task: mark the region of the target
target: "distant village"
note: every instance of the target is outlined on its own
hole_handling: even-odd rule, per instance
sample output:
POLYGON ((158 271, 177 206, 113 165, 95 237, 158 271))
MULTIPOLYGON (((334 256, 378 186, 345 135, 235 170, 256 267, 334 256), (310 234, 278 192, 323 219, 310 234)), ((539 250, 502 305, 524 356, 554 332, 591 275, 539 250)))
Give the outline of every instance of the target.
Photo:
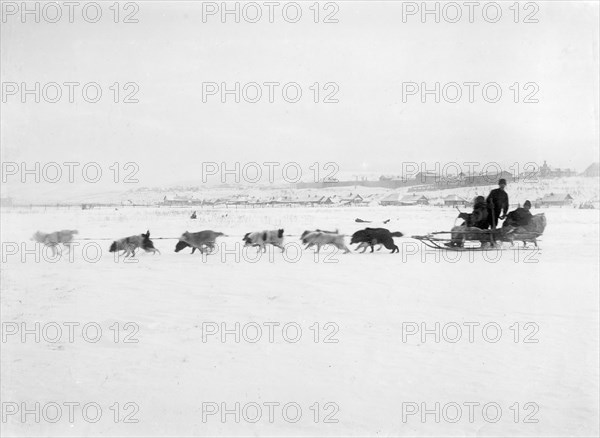
MULTIPOLYGON (((234 195, 230 197, 211 199, 200 199, 193 196, 183 196, 165 197, 159 205, 174 207, 216 207, 220 206, 228 208, 287 207, 331 207, 335 206, 339 207, 350 206, 358 207, 375 206, 404 206, 427 205, 453 207, 466 207, 472 204, 472 200, 455 194, 438 197, 429 197, 423 194, 409 194, 391 193, 383 195, 377 194, 362 195, 350 192, 347 196, 331 195, 282 196, 263 199, 241 195, 234 195)), ((534 207, 539 208, 556 206, 560 207, 573 205, 575 199, 568 193, 550 193, 534 201, 534 207)), ((598 199, 595 198, 581 205, 580 208, 599 208, 598 199)))
MULTIPOLYGON (((166 206, 178 206, 211 207, 220 206, 236 208, 250 208, 279 206, 288 207, 302 206, 306 207, 351 206, 403 206, 426 205, 454 207, 463 207, 472 204, 472 198, 451 191, 465 192, 464 188, 474 188, 493 185, 501 178, 506 179, 509 184, 520 181, 531 181, 535 178, 547 182, 561 178, 568 178, 578 176, 596 178, 600 176, 598 163, 593 163, 581 174, 569 169, 552 169, 545 161, 538 174, 534 176, 525 173, 516 178, 508 171, 493 175, 475 175, 471 176, 459 175, 455 178, 445 180, 433 172, 420 172, 412 179, 382 176, 376 181, 363 179, 355 181, 323 181, 311 183, 298 183, 284 195, 276 196, 271 194, 259 195, 251 195, 235 193, 222 197, 202 197, 193 193, 184 195, 174 193, 166 194, 158 204, 166 206), (364 188, 372 189, 375 193, 362 193, 364 188), (341 193, 330 194, 323 193, 334 190, 341 193), (343 191, 343 188, 353 188, 355 191, 343 191), (388 189, 383 191, 376 189, 388 189)), ((572 206, 577 202, 576 198, 571 193, 551 192, 531 200, 536 208, 572 206)), ((579 197, 581 202, 574 206, 582 208, 599 208, 597 195, 588 200, 579 197)))
MULTIPOLYGON (((148 206, 198 209, 209 208, 318 207, 415 206, 468 207, 476 195, 484 195, 501 177, 507 180, 511 204, 523 202, 522 198, 530 200, 535 208, 562 207, 599 209, 598 186, 596 179, 600 177, 600 165, 594 162, 579 174, 573 170, 552 168, 545 162, 536 175, 522 174, 516 177, 508 171, 493 175, 458 175, 452 178, 442 178, 433 172, 420 172, 412 180, 382 175, 378 180, 363 179, 352 181, 331 180, 308 183, 289 184, 277 187, 261 186, 250 187, 236 186, 226 186, 215 188, 208 188, 201 185, 160 188, 143 187, 124 192, 120 202, 104 200, 98 198, 63 202, 46 206, 80 206, 83 210, 102 207, 125 207, 148 206)), ((10 199, 2 198, 2 206, 19 205, 10 199)))

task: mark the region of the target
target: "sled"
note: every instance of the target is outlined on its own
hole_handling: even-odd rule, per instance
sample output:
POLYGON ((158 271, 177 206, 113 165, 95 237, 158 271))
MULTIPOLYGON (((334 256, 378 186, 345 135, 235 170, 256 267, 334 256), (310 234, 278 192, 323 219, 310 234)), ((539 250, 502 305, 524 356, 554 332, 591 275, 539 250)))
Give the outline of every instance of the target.
POLYGON ((462 229, 457 229, 456 224, 457 220, 464 219, 463 213, 459 211, 459 215, 455 220, 455 226, 452 231, 445 231, 433 232, 426 235, 412 237, 427 246, 434 249, 450 251, 486 251, 511 250, 524 250, 539 249, 537 243, 546 226, 546 221, 545 214, 541 213, 533 216, 531 224, 527 227, 521 227, 513 226, 488 229, 481 229, 473 227, 469 227, 462 229), (456 236, 462 234, 464 235, 460 245, 456 245, 457 241, 452 239, 452 233, 456 236), (510 243, 510 248, 501 243, 510 243), (529 242, 534 244, 530 246, 526 244, 529 242), (522 246, 517 243, 522 241, 522 246))
POLYGON ((513 232, 503 233, 502 229, 490 230, 480 230, 475 233, 472 229, 464 231, 458 230, 433 232, 426 235, 422 235, 410 236, 414 239, 418 240, 427 247, 439 250, 454 251, 488 251, 511 250, 538 250, 537 242, 542 233, 532 232, 513 232), (451 235, 463 233, 466 236, 461 246, 453 245, 451 235), (510 243, 510 246, 504 245, 502 243, 510 243), (534 244, 528 246, 528 242, 534 244), (517 244, 522 241, 523 245, 517 244))

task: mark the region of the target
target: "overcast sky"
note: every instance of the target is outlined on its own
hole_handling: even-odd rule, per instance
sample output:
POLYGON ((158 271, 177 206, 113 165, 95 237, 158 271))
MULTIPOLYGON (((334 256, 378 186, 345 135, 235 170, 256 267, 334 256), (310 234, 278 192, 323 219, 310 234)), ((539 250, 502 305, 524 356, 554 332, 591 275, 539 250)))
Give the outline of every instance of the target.
POLYGON ((472 24, 465 17, 458 23, 424 23, 416 15, 403 23, 401 2, 339 2, 338 23, 314 23, 307 3, 303 3, 303 18, 297 23, 287 23, 276 9, 274 24, 264 18, 256 24, 228 22, 223 24, 217 15, 203 24, 201 2, 139 2, 138 24, 115 24, 105 2, 101 21, 87 24, 76 11, 74 23, 21 23, 19 15, 5 17, 1 32, 1 73, 3 82, 99 82, 104 98, 96 104, 85 103, 76 90, 75 103, 69 103, 65 95, 59 103, 20 103, 19 96, 8 96, 1 108, 2 160, 31 162, 96 161, 104 163, 135 161, 140 165, 139 179, 142 185, 191 180, 198 176, 202 162, 296 161, 305 165, 335 161, 343 172, 399 173, 402 162, 496 161, 504 165, 546 160, 552 165, 582 170, 598 157, 598 52, 598 2, 539 2, 538 23, 514 23, 508 2, 502 2, 504 15, 498 23, 487 23, 477 10, 472 24), (260 103, 222 103, 217 95, 202 103, 202 83, 297 82, 304 93, 300 103, 285 103, 278 88, 273 104, 264 95, 260 103), (472 82, 500 84, 504 96, 494 105, 483 100, 479 86, 472 104, 465 94, 459 103, 422 103, 418 95, 402 101, 402 82, 472 82), (136 104, 112 103, 111 83, 136 82, 139 86, 136 104), (336 82, 338 103, 314 103, 309 87, 314 83, 336 82), (538 83, 537 103, 514 103, 511 84, 538 83))

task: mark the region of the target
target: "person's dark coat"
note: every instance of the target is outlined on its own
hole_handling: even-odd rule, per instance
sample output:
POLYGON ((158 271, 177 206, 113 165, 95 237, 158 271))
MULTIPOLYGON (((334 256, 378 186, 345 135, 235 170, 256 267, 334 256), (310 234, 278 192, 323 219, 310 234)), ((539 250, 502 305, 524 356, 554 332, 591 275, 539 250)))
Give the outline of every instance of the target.
POLYGON ((517 227, 521 226, 526 227, 531 223, 533 216, 528 209, 522 207, 508 213, 506 220, 502 226, 513 226, 517 227))
POLYGON ((489 213, 487 207, 487 205, 484 200, 483 202, 475 202, 473 210, 467 222, 467 226, 474 227, 482 229, 487 229, 489 226, 489 213))
POLYGON ((492 225, 498 225, 498 219, 500 215, 507 215, 509 206, 509 201, 508 194, 503 190, 499 188, 492 190, 488 196, 486 200, 491 219, 493 219, 492 225))

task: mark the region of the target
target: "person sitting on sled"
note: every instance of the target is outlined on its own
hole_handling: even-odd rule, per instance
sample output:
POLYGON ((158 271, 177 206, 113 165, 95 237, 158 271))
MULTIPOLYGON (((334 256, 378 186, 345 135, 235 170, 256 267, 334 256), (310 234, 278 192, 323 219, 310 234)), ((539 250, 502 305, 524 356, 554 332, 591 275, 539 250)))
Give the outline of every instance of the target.
POLYGON ((485 198, 482 196, 478 196, 474 199, 473 212, 470 214, 466 215, 465 225, 468 227, 474 227, 482 229, 489 229, 489 215, 487 206, 485 198))
POLYGON ((526 200, 523 206, 507 214, 504 224, 503 222, 503 227, 513 226, 516 227, 525 227, 529 226, 532 220, 533 216, 530 211, 531 207, 531 204, 529 200, 526 200))
MULTIPOLYGON (((488 207, 485 198, 482 196, 478 196, 474 199, 473 212, 469 214, 465 213, 460 213, 459 218, 466 220, 459 226, 452 228, 451 241, 445 245, 447 246, 452 247, 463 247, 465 239, 468 237, 473 237, 478 238, 478 231, 489 229, 489 216, 488 207)), ((482 240, 482 245, 485 243, 482 240)))

